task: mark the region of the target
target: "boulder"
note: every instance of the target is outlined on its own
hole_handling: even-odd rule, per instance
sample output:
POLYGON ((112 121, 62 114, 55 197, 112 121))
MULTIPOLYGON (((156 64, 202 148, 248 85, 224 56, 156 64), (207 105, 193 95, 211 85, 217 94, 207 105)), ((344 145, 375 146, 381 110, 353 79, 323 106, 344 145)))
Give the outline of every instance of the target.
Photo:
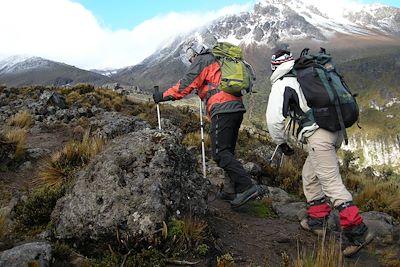
POLYGON ((388 245, 395 244, 396 240, 394 232, 395 228, 394 225, 394 221, 392 217, 386 213, 374 211, 369 211, 371 212, 366 212, 362 213, 362 216, 366 225, 375 233, 375 238, 378 244, 388 245))
POLYGON ((67 194, 58 201, 52 215, 56 238, 72 240, 77 246, 91 241, 114 240, 118 228, 119 233, 129 235, 131 241, 152 236, 162 225, 163 221, 168 221, 170 216, 187 212, 194 214, 204 214, 207 209, 207 181, 195 169, 195 159, 179 141, 181 138, 178 131, 162 131, 146 129, 120 136, 111 141, 108 147, 101 153, 77 176, 75 184, 67 194))
POLYGON ((60 94, 56 92, 46 91, 44 91, 40 97, 40 101, 41 101, 47 105, 49 105, 54 106, 59 108, 64 109, 68 108, 66 101, 63 95, 60 94))
POLYGON ((90 123, 92 128, 96 129, 95 132, 97 135, 111 139, 119 135, 121 135, 146 128, 150 128, 148 123, 136 117, 124 115, 120 113, 116 112, 104 112, 90 123))
POLYGON ((46 242, 34 242, 30 243, 27 243, 2 252, 0 252, 0 267, 9 267, 32 266, 36 266, 45 267, 49 266, 52 258, 52 249, 50 244, 46 242))
POLYGON ((304 214, 306 210, 306 204, 303 202, 298 202, 286 203, 278 202, 272 204, 272 207, 279 217, 282 218, 293 221, 298 221, 305 216, 304 215, 304 214))
POLYGON ((254 176, 260 176, 262 174, 262 170, 261 166, 255 163, 251 162, 248 162, 243 165, 243 166, 247 173, 254 176))
POLYGON ((279 188, 275 187, 268 187, 268 191, 265 196, 266 197, 270 198, 273 202, 277 202, 286 203, 291 201, 292 199, 287 192, 279 188))

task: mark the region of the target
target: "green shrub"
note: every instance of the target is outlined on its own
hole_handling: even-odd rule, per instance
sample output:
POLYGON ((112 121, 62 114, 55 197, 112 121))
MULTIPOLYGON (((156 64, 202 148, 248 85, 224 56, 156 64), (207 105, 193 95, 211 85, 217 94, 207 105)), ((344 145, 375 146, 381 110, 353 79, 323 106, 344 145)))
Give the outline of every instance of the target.
POLYGON ((63 187, 57 187, 53 188, 47 187, 42 187, 36 189, 30 194, 25 202, 21 202, 16 205, 15 210, 15 215, 18 222, 25 226, 31 227, 34 226, 41 226, 45 225, 50 222, 50 216, 55 206, 58 199, 63 196, 65 191, 63 187))
POLYGON ((199 244, 201 245, 197 246, 196 251, 197 254, 201 256, 206 256, 206 254, 207 254, 209 250, 209 246, 205 244, 199 244))
POLYGON ((266 218, 264 219, 271 218, 278 218, 277 214, 273 211, 272 206, 272 200, 267 198, 263 199, 249 202, 248 208, 248 212, 252 215, 261 218, 266 218))

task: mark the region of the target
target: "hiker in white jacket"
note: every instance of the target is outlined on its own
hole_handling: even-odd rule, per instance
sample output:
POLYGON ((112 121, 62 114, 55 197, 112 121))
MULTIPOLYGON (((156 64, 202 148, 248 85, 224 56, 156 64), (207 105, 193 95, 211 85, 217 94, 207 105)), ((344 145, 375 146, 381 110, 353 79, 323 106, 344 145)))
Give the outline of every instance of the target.
POLYGON ((273 140, 277 143, 284 154, 290 156, 295 152, 288 144, 288 136, 285 132, 285 120, 288 116, 295 117, 299 125, 297 132, 297 137, 300 142, 307 144, 308 156, 303 166, 302 177, 304 194, 307 200, 307 217, 300 222, 301 227, 316 234, 322 234, 332 206, 339 211, 340 223, 344 234, 349 240, 349 244, 344 246, 343 255, 352 256, 373 240, 373 235, 363 221, 358 209, 352 202, 352 196, 343 184, 339 169, 336 151, 344 140, 341 131, 333 132, 320 128, 313 119, 312 112, 301 89, 296 77, 292 72, 295 62, 289 50, 278 50, 271 56, 271 68, 273 72, 270 78, 272 86, 269 97, 266 115, 268 129, 273 140))

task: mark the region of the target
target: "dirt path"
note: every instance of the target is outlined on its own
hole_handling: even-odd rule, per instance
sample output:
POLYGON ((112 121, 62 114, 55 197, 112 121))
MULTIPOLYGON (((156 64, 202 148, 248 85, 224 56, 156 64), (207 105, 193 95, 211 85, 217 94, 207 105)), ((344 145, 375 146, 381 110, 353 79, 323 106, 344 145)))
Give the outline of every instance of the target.
MULTIPOLYGON (((285 266, 284 261, 286 254, 292 263, 297 257, 297 253, 298 247, 306 248, 310 253, 316 245, 318 239, 312 234, 304 231, 300 229, 298 223, 282 219, 265 219, 255 217, 248 213, 246 205, 237 210, 232 210, 229 203, 220 200, 216 200, 209 203, 211 212, 213 216, 210 221, 210 225, 218 236, 224 253, 230 253, 235 260, 235 266, 253 266, 274 267, 285 266)), ((352 259, 346 259, 346 266, 378 267, 381 266, 376 257, 370 254, 366 251, 362 251, 352 259)))
MULTIPOLYGON (((0 206, 7 205, 11 198, 18 196, 23 192, 29 191, 32 187, 32 183, 36 181, 37 177, 36 175, 38 167, 40 163, 40 159, 29 161, 29 165, 25 163, 25 167, 20 168, 16 171, 10 171, 0 172, 0 206)), ((66 142, 71 139, 72 131, 71 127, 61 125, 52 129, 46 129, 33 133, 28 133, 26 143, 28 149, 42 149, 48 151, 49 155, 53 152, 63 147, 66 142)))

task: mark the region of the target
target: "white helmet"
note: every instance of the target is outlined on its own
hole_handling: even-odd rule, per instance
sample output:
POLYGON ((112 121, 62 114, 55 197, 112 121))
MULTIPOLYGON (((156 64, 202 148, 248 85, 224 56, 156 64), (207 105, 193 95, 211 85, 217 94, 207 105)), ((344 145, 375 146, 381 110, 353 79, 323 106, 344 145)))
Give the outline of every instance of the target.
POLYGON ((182 62, 186 65, 190 65, 192 60, 193 56, 197 55, 204 51, 206 48, 204 44, 195 40, 190 42, 189 42, 183 46, 183 49, 181 57, 182 62))

